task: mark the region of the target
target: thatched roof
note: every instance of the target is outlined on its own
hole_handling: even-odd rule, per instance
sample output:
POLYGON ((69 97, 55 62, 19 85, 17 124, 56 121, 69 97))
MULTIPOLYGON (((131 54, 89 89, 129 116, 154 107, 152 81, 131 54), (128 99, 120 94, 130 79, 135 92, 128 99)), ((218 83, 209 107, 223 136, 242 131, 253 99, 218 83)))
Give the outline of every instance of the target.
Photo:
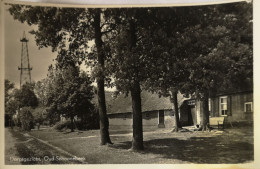
MULTIPOLYGON (((166 110, 173 109, 173 105, 170 101, 169 97, 159 97, 158 94, 145 91, 142 91, 141 97, 142 101, 142 110, 143 112, 157 110, 166 110)), ((124 97, 126 96, 123 94, 119 95, 115 98, 112 98, 112 95, 110 95, 107 93, 106 92, 107 112, 109 114, 114 114, 121 113, 132 112, 132 103, 130 93, 128 97, 124 97)), ((178 97, 178 106, 182 106, 181 105, 185 99, 179 92, 178 97)))

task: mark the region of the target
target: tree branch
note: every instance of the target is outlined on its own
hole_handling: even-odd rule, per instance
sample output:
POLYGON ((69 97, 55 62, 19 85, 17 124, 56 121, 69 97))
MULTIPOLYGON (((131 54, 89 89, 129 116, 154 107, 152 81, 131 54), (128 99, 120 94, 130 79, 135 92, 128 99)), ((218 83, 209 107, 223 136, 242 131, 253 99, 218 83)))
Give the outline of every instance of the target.
POLYGON ((101 29, 106 25, 110 25, 108 23, 104 23, 101 25, 101 29))
POLYGON ((114 29, 111 29, 101 32, 102 36, 103 35, 112 31, 114 29))

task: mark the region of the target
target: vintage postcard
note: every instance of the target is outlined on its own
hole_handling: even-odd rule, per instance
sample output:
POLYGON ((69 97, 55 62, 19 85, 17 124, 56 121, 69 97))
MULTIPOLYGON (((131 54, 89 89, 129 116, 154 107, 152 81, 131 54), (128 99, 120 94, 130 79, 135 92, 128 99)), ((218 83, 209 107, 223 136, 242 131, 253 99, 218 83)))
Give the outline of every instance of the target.
POLYGON ((112 2, 76 1, 65 1, 5 1, 1 3, 2 38, 1 63, 1 125, 1 168, 32 167, 60 166, 67 167, 107 167, 107 164, 122 164, 110 167, 141 167, 155 167, 162 164, 167 168, 187 168, 194 167, 217 168, 257 168, 258 132, 259 127, 256 120, 257 84, 255 25, 256 16, 253 12, 256 4, 251 1, 170 1, 153 1, 149 3, 143 1, 123 3, 119 1, 112 2))

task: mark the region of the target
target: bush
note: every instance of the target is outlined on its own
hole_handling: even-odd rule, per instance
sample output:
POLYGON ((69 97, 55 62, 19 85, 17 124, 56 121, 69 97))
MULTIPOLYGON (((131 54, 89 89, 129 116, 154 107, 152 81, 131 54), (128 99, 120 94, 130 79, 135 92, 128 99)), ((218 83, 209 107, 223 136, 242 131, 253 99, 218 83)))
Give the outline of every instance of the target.
POLYGON ((71 122, 70 120, 65 120, 67 121, 61 121, 57 123, 53 126, 53 129, 57 130, 61 130, 65 129, 70 128, 71 122))
MULTIPOLYGON (((61 131, 59 130, 67 129, 71 129, 71 120, 64 120, 66 121, 61 121, 57 123, 53 126, 53 129, 57 130, 61 131)), ((81 121, 79 120, 74 120, 73 127, 73 129, 77 128, 78 130, 82 130, 86 129, 85 125, 84 127, 81 121)))
MULTIPOLYGON (((99 124, 96 122, 97 120, 90 121, 88 124, 86 121, 78 120, 74 120, 73 127, 73 129, 77 128, 78 130, 95 129, 99 129, 99 124)), ((52 129, 61 131, 62 130, 67 129, 71 129, 71 120, 64 120, 66 121, 61 121, 55 124, 52 129)))
POLYGON ((38 107, 34 109, 32 113, 34 120, 34 124, 39 123, 41 125, 43 124, 44 120, 46 120, 47 113, 45 107, 38 107))
POLYGON ((30 131, 33 127, 34 129, 34 126, 33 121, 34 121, 32 113, 32 109, 29 107, 23 107, 20 112, 19 114, 19 118, 21 123, 22 130, 26 131, 30 131))

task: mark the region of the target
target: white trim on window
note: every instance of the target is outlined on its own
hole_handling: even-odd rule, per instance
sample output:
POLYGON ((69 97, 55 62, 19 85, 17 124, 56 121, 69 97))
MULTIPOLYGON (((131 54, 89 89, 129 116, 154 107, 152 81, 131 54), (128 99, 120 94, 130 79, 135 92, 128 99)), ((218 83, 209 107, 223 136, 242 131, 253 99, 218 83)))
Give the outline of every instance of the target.
POLYGON ((244 112, 253 112, 253 106, 252 102, 245 102, 244 105, 244 112), (252 111, 247 111, 247 105, 250 105, 250 110, 252 111))
POLYGON ((220 116, 227 116, 228 107, 227 103, 228 104, 227 100, 229 98, 226 96, 221 96, 223 97, 219 97, 219 108, 220 116))

